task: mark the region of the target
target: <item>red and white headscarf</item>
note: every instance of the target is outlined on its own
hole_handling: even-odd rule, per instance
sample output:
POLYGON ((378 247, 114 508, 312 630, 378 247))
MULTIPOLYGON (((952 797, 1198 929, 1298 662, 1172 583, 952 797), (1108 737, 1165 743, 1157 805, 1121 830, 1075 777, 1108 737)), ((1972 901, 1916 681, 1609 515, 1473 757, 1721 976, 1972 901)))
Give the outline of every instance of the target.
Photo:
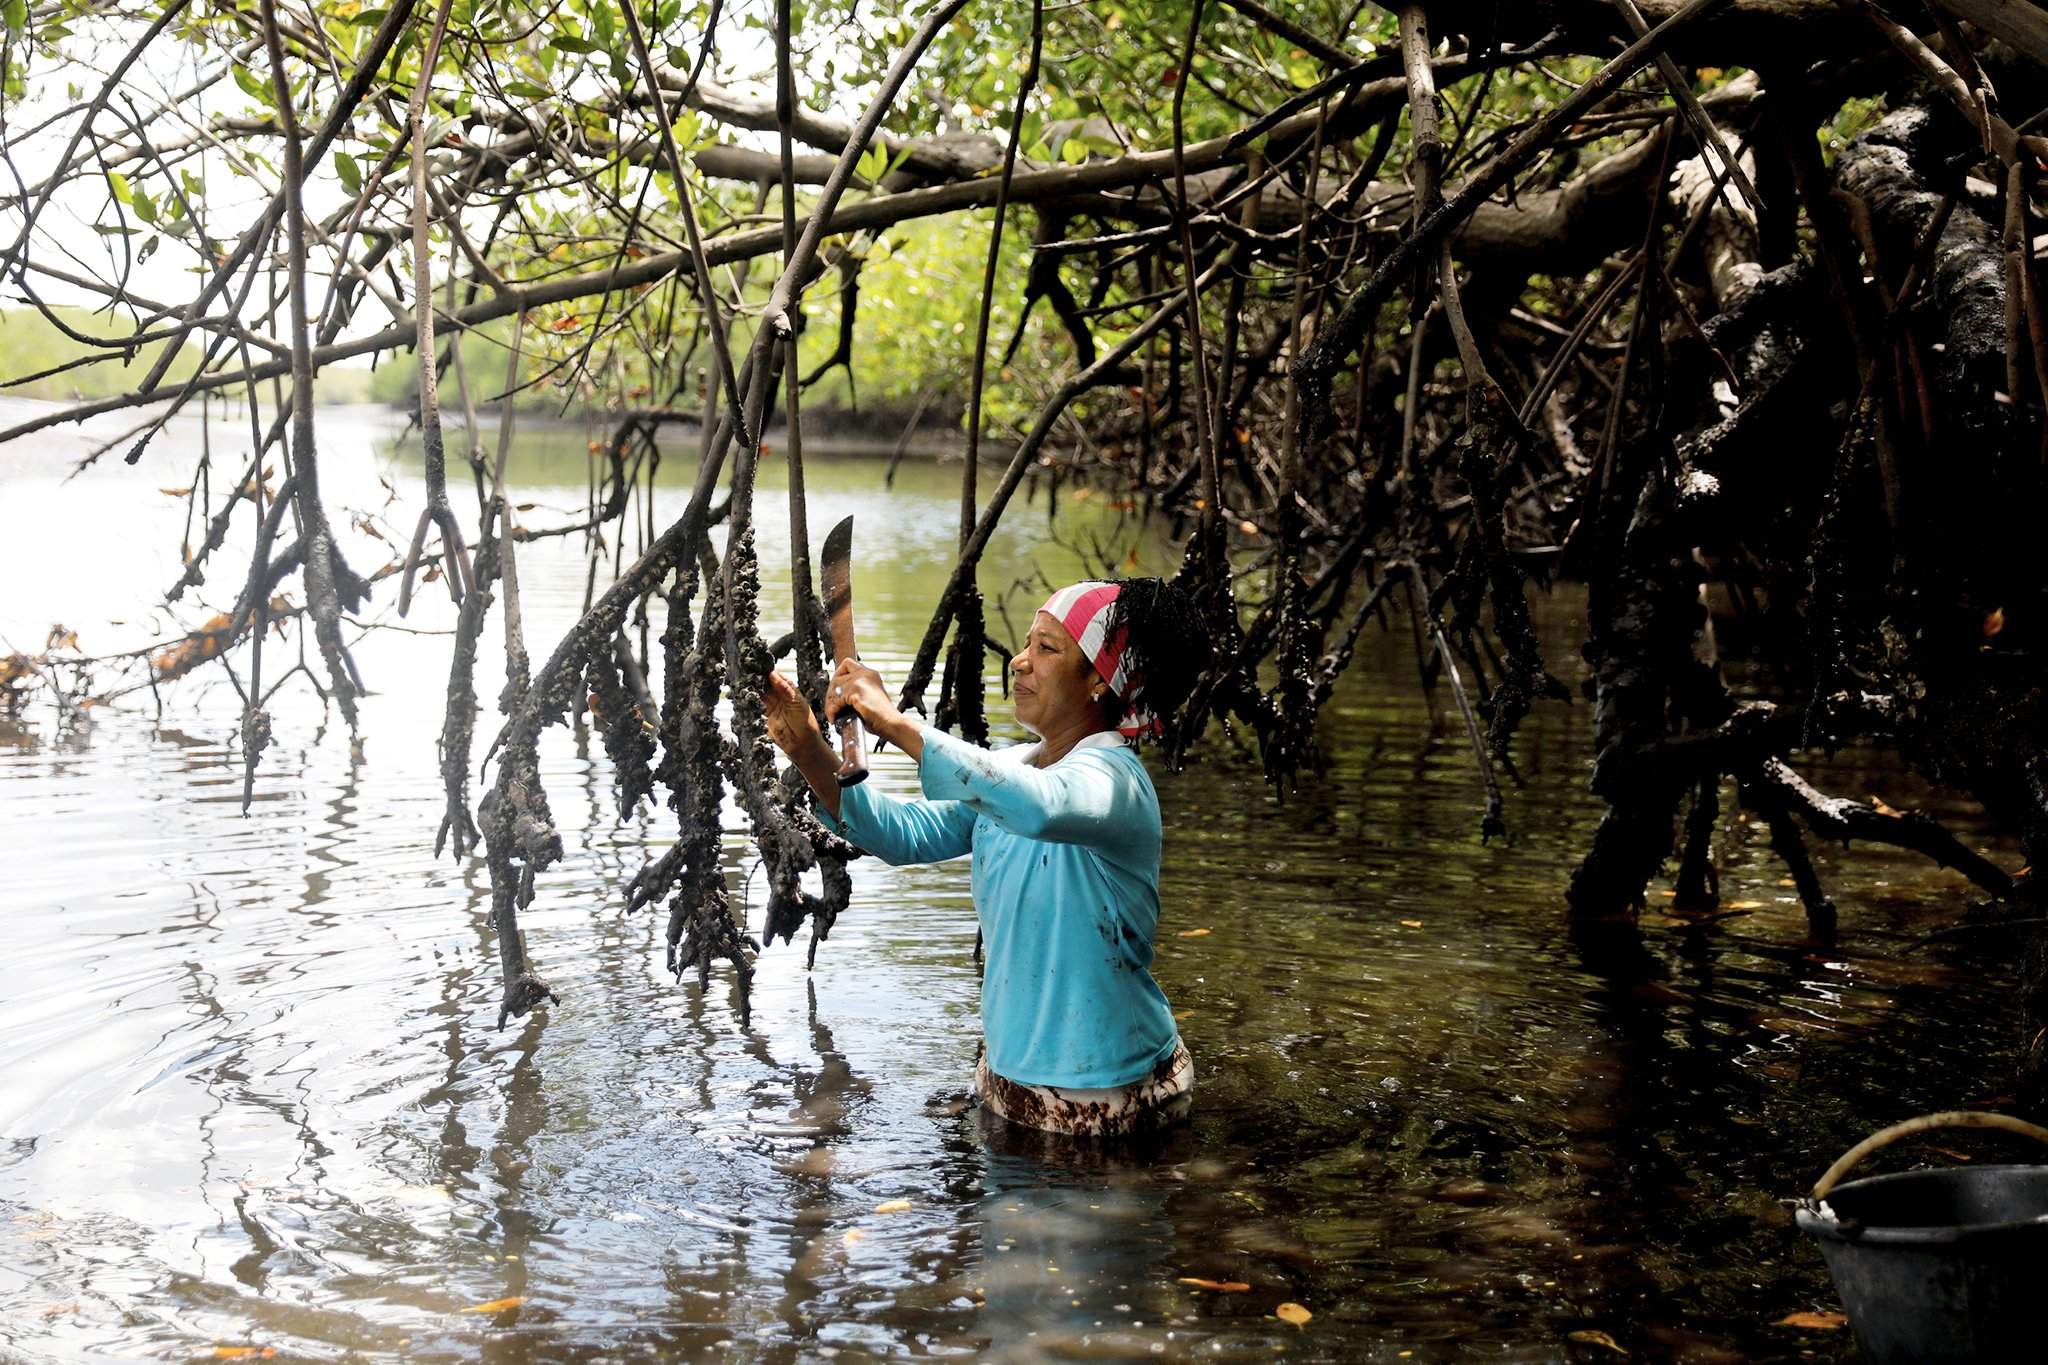
POLYGON ((1056 591, 1039 610, 1055 617, 1067 630, 1111 690, 1125 705, 1118 731, 1127 737, 1156 736, 1163 732, 1162 724, 1141 701, 1145 677, 1131 668, 1127 653, 1127 630, 1109 633, 1110 607, 1121 592, 1121 585, 1112 582, 1084 581, 1056 591))

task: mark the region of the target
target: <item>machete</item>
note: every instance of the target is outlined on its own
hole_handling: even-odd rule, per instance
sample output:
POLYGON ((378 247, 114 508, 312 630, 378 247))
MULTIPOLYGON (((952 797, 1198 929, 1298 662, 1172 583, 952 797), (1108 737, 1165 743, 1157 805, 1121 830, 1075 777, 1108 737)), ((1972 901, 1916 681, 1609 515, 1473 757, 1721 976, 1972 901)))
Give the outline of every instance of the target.
MULTIPOLYGON (((853 516, 848 516, 829 532, 823 546, 820 579, 836 662, 858 657, 853 626, 850 557, 853 516)), ((860 784, 868 775, 864 729, 857 713, 850 706, 841 710, 835 722, 840 738, 842 757, 835 777, 842 788, 860 784)))

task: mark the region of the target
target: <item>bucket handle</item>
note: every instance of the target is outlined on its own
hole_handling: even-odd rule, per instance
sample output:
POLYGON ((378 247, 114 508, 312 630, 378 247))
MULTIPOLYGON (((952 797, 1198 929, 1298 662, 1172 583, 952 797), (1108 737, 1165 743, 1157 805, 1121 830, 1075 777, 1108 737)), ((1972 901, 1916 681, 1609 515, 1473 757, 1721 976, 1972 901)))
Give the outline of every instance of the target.
POLYGON ((2048 1129, 2007 1115, 1978 1111, 1949 1111, 1925 1115, 1894 1124, 1862 1140, 1829 1167, 1812 1189, 1811 1200, 1818 1205, 1850 1170, 1867 1155, 1906 1137, 1935 1128, 1993 1128, 2015 1133, 2048 1143, 2048 1129))

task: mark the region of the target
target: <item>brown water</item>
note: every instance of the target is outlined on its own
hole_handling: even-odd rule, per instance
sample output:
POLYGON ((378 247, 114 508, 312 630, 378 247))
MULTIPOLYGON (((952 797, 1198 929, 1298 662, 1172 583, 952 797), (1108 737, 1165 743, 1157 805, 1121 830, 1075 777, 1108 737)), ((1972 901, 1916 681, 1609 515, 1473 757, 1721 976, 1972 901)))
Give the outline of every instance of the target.
MULTIPOLYGON (((1720 834, 1724 901, 1746 912, 1703 927, 1646 914, 1640 959, 1602 957, 1566 936, 1560 890, 1592 827, 1585 705, 1538 710, 1518 745, 1529 788, 1510 797, 1511 843, 1478 841, 1479 788, 1455 717, 1431 713, 1403 627, 1369 645, 1328 711, 1329 778, 1279 804, 1232 741, 1213 737, 1190 772, 1159 779, 1168 835, 1158 970, 1199 1068, 1193 1121, 1152 1151, 1094 1158, 1018 1140, 961 1111, 978 1040, 973 916, 963 867, 856 867, 856 901, 806 974, 801 942, 760 960, 750 1029, 740 1028, 729 979, 677 986, 661 968, 659 919, 621 913, 619 887, 673 832, 651 813, 620 826, 602 751, 552 731, 543 760, 570 851, 521 923, 561 1006, 494 1032, 498 981, 481 866, 431 858, 441 799, 434 749, 448 638, 380 632, 359 647, 372 686, 359 756, 306 693, 283 708, 250 819, 240 816, 233 693, 199 679, 61 734, 47 714, 0 734, 0 1057, 0 1352, 31 1360, 212 1358, 223 1345, 318 1360, 812 1359, 920 1355, 1031 1359, 1620 1359, 1577 1333, 1602 1332, 1641 1359, 1840 1358, 1848 1336, 1772 1325, 1789 1312, 1836 1307, 1820 1263, 1781 1205, 1852 1139, 1892 1118, 1981 1098, 2004 1084, 2009 1026, 2001 983, 1963 940, 1908 953, 1902 938, 1952 923, 1968 897, 1962 881, 1887 850, 1816 851, 1843 911, 1843 943, 1815 952, 1761 830, 1734 820, 1720 834), (1299 1327, 1272 1316, 1283 1302, 1313 1312, 1299 1327), (1217 1293, 1181 1277, 1248 1284, 1217 1293)), ((155 487, 186 484, 199 429, 183 422, 134 471, 117 465, 60 487, 67 442, 5 457, 0 629, 19 648, 60 618, 96 650, 142 638, 148 601, 174 578, 180 509, 155 487)), ((898 676, 949 558, 957 467, 908 467, 886 495, 876 461, 814 467, 812 526, 855 512, 864 654, 898 676)), ((370 415, 324 415, 330 499, 375 514, 409 532, 420 483, 370 415)), ((582 600, 582 547, 561 539, 521 551, 531 638, 544 649, 582 600)), ((536 527, 582 499, 581 441, 535 442, 514 468, 536 527)), ((1040 508, 1001 537, 984 584, 1078 571, 1040 508)), ((1813 774, 1831 788, 1921 806, 1970 828, 1970 814, 1852 755, 1813 774)), ((1116 549, 1141 539, 1063 493, 1063 534, 1116 549)), ((1541 610, 1561 670, 1573 670, 1574 598, 1541 610)), ((760 505, 764 563, 787 563, 780 491, 760 505)), ((445 631, 453 612, 433 588, 407 625, 445 631)), ((727 846, 735 888, 755 863, 732 811, 727 846)), ((881 757, 876 781, 911 790, 901 758, 881 757)), ((348 553, 369 569, 388 552, 357 536, 348 553)), ((236 423, 210 432, 226 459, 236 423)))

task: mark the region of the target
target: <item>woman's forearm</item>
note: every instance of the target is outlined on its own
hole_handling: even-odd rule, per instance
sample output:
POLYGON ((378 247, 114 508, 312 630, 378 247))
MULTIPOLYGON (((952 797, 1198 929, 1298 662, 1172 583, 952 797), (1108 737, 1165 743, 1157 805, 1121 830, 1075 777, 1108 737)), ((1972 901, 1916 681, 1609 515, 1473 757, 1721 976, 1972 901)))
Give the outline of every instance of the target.
POLYGON ((921 761, 923 746, 923 724, 916 720, 894 711, 880 725, 871 727, 878 736, 896 747, 914 762, 921 761))
POLYGON ((816 796, 821 806, 835 819, 839 817, 841 789, 837 779, 839 757, 821 737, 816 745, 807 747, 803 754, 794 758, 794 762, 816 796))

